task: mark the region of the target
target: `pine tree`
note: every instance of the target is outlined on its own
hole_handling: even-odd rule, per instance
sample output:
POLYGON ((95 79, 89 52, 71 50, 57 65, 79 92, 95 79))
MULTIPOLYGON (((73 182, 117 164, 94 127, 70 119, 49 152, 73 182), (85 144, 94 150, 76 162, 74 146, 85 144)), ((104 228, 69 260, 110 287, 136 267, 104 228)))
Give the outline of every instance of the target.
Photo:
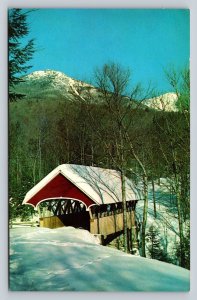
POLYGON ((162 250, 161 245, 161 240, 160 238, 158 229, 153 225, 151 225, 148 232, 147 231, 146 239, 148 243, 147 242, 147 246, 148 252, 149 254, 152 259, 163 260, 165 260, 163 248, 162 250))
POLYGON ((15 92, 15 88, 17 84, 23 81, 19 76, 24 75, 31 66, 28 66, 27 63, 32 57, 34 52, 34 43, 33 39, 29 40, 24 46, 23 43, 23 38, 27 36, 29 32, 27 21, 27 12, 25 12, 21 9, 17 9, 9 9, 8 14, 8 47, 9 55, 8 72, 9 94, 9 101, 16 101, 16 100, 24 97, 25 95, 15 92))

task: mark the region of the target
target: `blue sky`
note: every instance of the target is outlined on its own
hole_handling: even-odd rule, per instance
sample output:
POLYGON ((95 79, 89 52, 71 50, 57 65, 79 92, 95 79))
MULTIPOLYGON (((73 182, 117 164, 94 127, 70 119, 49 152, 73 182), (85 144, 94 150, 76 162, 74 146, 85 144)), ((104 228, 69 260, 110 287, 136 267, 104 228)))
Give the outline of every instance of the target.
POLYGON ((160 91, 169 91, 170 87, 165 78, 163 69, 173 65, 178 69, 183 67, 189 64, 189 11, 178 9, 161 9, 157 10, 149 9, 84 9, 40 9, 29 14, 28 19, 30 30, 29 38, 35 38, 36 48, 37 49, 31 62, 33 66, 29 71, 51 69, 63 72, 69 76, 81 80, 92 80, 95 68, 100 67, 105 63, 110 62, 116 62, 131 69, 132 77, 134 83, 140 81, 145 86, 150 80, 160 91))

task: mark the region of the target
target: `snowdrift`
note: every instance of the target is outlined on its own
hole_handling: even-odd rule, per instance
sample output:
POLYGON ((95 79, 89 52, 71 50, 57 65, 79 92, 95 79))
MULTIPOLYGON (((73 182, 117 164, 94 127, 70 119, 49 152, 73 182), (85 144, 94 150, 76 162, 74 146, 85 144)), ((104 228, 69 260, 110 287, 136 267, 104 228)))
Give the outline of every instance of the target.
POLYGON ((88 231, 71 227, 65 227, 56 229, 36 228, 16 228, 10 229, 10 290, 15 291, 189 291, 189 271, 174 265, 139 257, 124 253, 115 249, 99 245, 99 241, 92 235, 88 231))

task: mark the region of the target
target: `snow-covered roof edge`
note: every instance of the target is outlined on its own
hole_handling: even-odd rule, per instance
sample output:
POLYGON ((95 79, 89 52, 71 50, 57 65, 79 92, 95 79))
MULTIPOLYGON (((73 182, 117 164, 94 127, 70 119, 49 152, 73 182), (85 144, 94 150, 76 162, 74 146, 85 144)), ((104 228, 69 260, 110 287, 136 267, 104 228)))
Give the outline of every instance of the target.
MULTIPOLYGON (((91 195, 88 194, 76 185, 76 184, 70 177, 66 176, 65 171, 64 173, 62 169, 67 165, 65 164, 63 164, 58 166, 47 175, 40 181, 31 189, 27 192, 23 201, 22 204, 26 204, 35 206, 30 203, 26 203, 35 195, 47 184, 59 174, 61 174, 70 181, 74 184, 84 193, 91 199, 95 202, 95 199, 92 198, 91 195)), ((97 202, 96 204, 98 204, 97 202)))
MULTIPOLYGON (((105 204, 116 202, 120 202, 120 191, 118 188, 118 196, 116 191, 112 191, 110 186, 106 184, 102 177, 102 182, 100 182, 97 187, 98 180, 100 180, 100 176, 90 181, 87 177, 87 172, 85 175, 84 170, 89 173, 90 170, 94 172, 95 174, 99 174, 104 173, 112 177, 113 175, 113 179, 120 180, 120 172, 110 169, 105 169, 97 167, 93 167, 80 165, 63 164, 58 166, 53 170, 38 183, 29 191, 27 193, 22 203, 23 204, 32 204, 27 202, 36 194, 47 184, 52 180, 59 174, 61 174, 71 182, 78 188, 86 195, 96 204, 100 205, 105 204), (99 186, 102 185, 102 193, 99 186), (95 188, 93 187, 95 183, 95 188), (82 170, 82 173, 79 172, 82 170), (119 199, 119 201, 116 200, 119 199)), ((128 189, 132 190, 132 195, 128 193, 127 201, 131 200, 135 200, 135 193, 131 188, 130 184, 126 184, 128 185, 128 189)), ((126 182, 130 181, 127 177, 126 182)), ((93 174, 88 174, 90 177, 93 174)))

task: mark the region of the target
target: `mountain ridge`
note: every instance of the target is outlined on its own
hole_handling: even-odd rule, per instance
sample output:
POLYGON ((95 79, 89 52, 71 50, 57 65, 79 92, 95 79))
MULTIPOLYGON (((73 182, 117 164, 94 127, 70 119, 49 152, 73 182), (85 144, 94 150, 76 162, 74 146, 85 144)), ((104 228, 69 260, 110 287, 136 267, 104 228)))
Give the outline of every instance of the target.
MULTIPOLYGON (((65 73, 58 71, 49 69, 36 71, 22 77, 23 81, 19 84, 17 88, 17 92, 26 94, 29 99, 34 98, 42 100, 42 99, 47 97, 52 98, 60 97, 67 98, 67 100, 74 100, 76 97, 85 100, 90 99, 90 97, 94 97, 94 101, 98 103, 98 97, 102 102, 102 98, 98 88, 90 84, 80 80, 75 79, 66 75, 65 73)), ((178 111, 176 104, 178 98, 176 94, 172 92, 169 92, 164 94, 143 100, 143 105, 148 108, 156 110, 165 111, 178 111)))

